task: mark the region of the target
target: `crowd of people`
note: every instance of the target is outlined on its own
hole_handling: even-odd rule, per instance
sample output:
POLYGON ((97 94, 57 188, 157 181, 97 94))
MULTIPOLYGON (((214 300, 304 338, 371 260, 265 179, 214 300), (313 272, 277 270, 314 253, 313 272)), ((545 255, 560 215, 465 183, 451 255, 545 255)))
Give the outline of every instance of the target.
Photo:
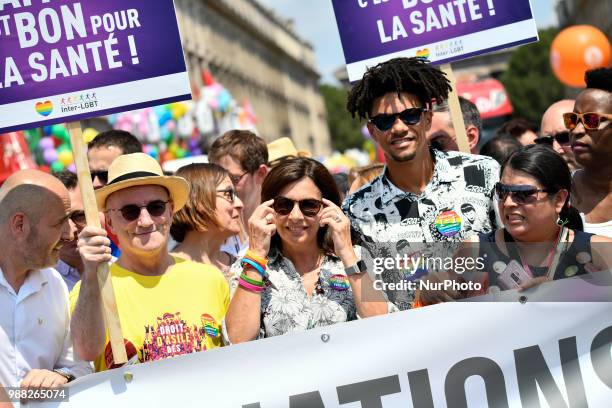
POLYGON ((366 120, 369 133, 384 152, 386 163, 355 169, 342 188, 326 167, 303 152, 285 149, 287 140, 268 145, 251 131, 235 130, 223 134, 210 147, 208 164, 189 164, 172 175, 164 174, 158 161, 143 153, 138 139, 126 132, 113 130, 101 133, 88 145, 88 157, 102 228, 87 226, 76 175, 66 172, 50 175, 37 170, 17 171, 0 187, 0 229, 5 239, 5 256, 0 256, 0 381, 4 387, 57 387, 88 373, 116 368, 105 323, 98 266, 107 262, 129 363, 147 362, 244 342, 506 289, 526 289, 544 282, 611 268, 612 260, 605 244, 612 242, 612 83, 611 68, 586 72, 587 88, 574 100, 557 101, 543 115, 540 130, 525 121, 508 122, 477 154, 482 125, 477 108, 465 98, 460 101, 471 153, 460 153, 446 104, 451 86, 442 71, 418 58, 396 58, 368 69, 360 82, 348 93, 347 110, 354 117, 366 120), (483 284, 474 294, 459 291, 379 290, 373 281, 396 283, 408 278, 401 270, 375 272, 365 259, 390 257, 395 250, 425 243, 424 253, 466 242, 475 243, 489 255, 483 269, 472 274, 422 269, 408 279, 419 280, 472 280, 483 284))

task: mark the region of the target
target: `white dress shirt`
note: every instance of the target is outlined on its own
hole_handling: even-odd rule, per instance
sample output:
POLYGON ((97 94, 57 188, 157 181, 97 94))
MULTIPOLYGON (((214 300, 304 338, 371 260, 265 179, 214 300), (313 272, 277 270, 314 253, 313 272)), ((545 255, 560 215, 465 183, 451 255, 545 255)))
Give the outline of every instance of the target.
POLYGON ((57 271, 50 268, 30 272, 17 294, 7 281, 0 268, 0 383, 8 387, 17 387, 31 369, 45 369, 50 370, 61 369, 77 377, 93 372, 90 364, 79 360, 75 361, 70 333, 70 320, 68 294, 66 285, 57 271))

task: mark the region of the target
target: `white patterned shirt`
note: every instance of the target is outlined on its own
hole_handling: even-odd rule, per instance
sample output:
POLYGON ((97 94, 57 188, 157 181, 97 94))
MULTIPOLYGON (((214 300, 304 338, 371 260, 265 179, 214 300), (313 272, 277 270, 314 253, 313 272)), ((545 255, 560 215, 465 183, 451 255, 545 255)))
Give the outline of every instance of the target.
MULTIPOLYGON (((356 308, 351 288, 342 263, 339 258, 327 254, 323 259, 320 270, 320 280, 322 293, 317 293, 316 288, 310 297, 306 292, 300 276, 292 262, 278 251, 273 249, 269 253, 267 269, 269 283, 262 292, 261 311, 261 325, 259 338, 270 337, 309 329, 357 319, 356 308)), ((230 283, 232 294, 238 285, 238 278, 242 271, 241 263, 237 262, 231 267, 234 277, 230 283)))

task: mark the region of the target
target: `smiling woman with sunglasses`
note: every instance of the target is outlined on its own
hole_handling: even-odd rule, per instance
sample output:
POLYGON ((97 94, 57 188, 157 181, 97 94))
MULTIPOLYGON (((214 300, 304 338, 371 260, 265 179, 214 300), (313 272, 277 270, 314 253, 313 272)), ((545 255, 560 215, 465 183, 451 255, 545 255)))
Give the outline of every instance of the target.
POLYGON ((262 203, 249 220, 250 249, 241 262, 233 265, 232 269, 236 271, 236 278, 230 285, 235 292, 226 317, 227 340, 236 343, 293 332, 355 319, 359 316, 366 317, 387 313, 388 306, 383 294, 372 289, 373 285, 363 263, 359 260, 351 242, 349 221, 339 207, 339 193, 331 175, 321 163, 307 158, 287 159, 270 171, 262 187, 262 203))
MULTIPOLYGON (((534 145, 523 148, 513 154, 502 167, 500 181, 494 188, 504 228, 479 236, 478 255, 483 261, 484 266, 477 271, 454 278, 473 280, 483 284, 483 290, 468 295, 477 295, 485 292, 494 293, 498 291, 518 288, 525 289, 549 280, 565 278, 605 269, 612 267, 608 247, 598 243, 611 243, 612 239, 583 232, 581 219, 576 209, 570 206, 571 176, 566 162, 549 147, 534 145)), ((425 305, 445 300, 444 295, 456 298, 462 296, 458 293, 432 293, 424 293, 425 305)))
POLYGON ((223 243, 232 236, 240 234, 243 230, 241 220, 243 204, 236 194, 230 175, 224 168, 215 164, 205 164, 199 163, 185 166, 176 171, 177 176, 185 178, 191 185, 190 196, 185 206, 174 215, 170 232, 173 238, 180 243, 173 249, 173 254, 181 258, 207 264, 211 264, 220 269, 229 281, 229 268, 235 260, 233 256, 220 250, 223 243))

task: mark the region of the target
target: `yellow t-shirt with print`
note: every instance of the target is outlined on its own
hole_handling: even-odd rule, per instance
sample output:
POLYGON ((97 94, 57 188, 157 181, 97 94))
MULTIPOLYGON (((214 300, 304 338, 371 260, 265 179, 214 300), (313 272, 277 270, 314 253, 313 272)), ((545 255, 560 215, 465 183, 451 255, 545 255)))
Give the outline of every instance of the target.
MULTIPOLYGON (((120 321, 129 361, 147 362, 210 349, 222 346, 221 331, 221 324, 229 305, 229 290, 227 282, 221 272, 214 266, 175 258, 176 264, 161 276, 145 276, 123 269, 115 263, 109 267, 120 321)), ((102 371, 114 367, 109 339, 107 334, 104 349, 94 363, 96 371, 102 371)), ((81 282, 77 282, 70 295, 71 310, 74 310, 78 296, 81 282)))

